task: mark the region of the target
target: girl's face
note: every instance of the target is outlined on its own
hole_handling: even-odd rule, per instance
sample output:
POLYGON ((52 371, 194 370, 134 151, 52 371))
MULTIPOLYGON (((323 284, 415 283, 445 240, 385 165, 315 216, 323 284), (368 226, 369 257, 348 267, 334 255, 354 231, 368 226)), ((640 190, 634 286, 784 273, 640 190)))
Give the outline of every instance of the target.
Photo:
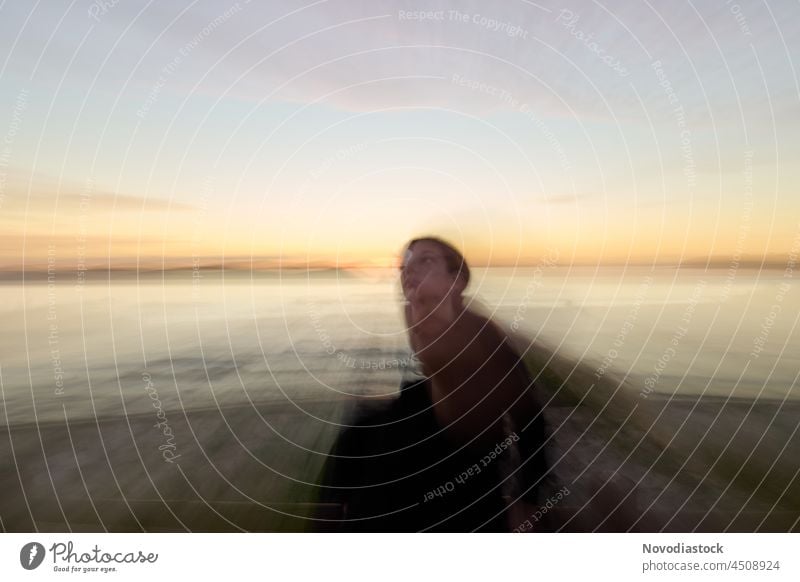
POLYGON ((411 348, 420 359, 427 374, 431 374, 453 359, 452 347, 460 345, 451 341, 463 312, 463 295, 466 285, 465 277, 449 271, 443 248, 435 242, 422 240, 414 243, 412 248, 406 252, 401 268, 401 283, 406 302, 404 312, 411 348))
POLYGON ((431 306, 451 301, 455 297, 460 298, 464 288, 461 278, 449 272, 443 251, 440 246, 433 242, 427 241, 419 241, 413 245, 413 248, 406 251, 401 268, 401 283, 405 299, 412 304, 423 304, 431 306))

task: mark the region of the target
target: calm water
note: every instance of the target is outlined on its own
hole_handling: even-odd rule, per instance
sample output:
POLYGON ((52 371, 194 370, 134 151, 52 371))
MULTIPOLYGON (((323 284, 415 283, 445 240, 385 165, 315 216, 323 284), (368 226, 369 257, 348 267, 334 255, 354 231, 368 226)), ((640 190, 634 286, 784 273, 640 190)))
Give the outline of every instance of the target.
MULTIPOLYGON (((153 408, 146 388, 148 377, 166 409, 207 407, 251 401, 289 400, 301 407, 303 402, 338 398, 344 395, 378 395, 395 392, 409 355, 401 317, 398 286, 393 274, 374 272, 351 276, 271 278, 255 281, 210 275, 193 281, 191 273, 172 275, 170 280, 89 282, 77 287, 74 278, 59 274, 55 283, 0 283, 0 314, 3 324, 0 353, 3 406, 0 422, 16 422, 142 412, 153 408)), ((506 327, 515 327, 531 340, 550 344, 563 355, 589 362, 601 374, 628 375, 634 389, 670 394, 775 398, 800 397, 796 382, 800 364, 800 295, 781 271, 738 271, 732 279, 727 270, 624 268, 542 268, 474 270, 470 293, 506 327)))

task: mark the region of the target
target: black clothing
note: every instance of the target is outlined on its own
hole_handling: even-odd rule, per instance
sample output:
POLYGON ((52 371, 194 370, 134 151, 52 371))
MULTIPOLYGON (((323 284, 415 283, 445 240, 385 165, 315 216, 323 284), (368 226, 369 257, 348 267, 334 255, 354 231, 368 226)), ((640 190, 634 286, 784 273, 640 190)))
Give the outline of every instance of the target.
POLYGON ((530 487, 523 498, 536 504, 537 483, 547 472, 544 454, 545 430, 542 414, 537 415, 526 429, 514 426, 506 439, 489 451, 483 446, 459 447, 448 440, 437 423, 425 379, 404 382, 399 396, 383 409, 366 414, 341 433, 333 448, 323 473, 321 502, 344 504, 344 515, 338 529, 342 531, 384 531, 388 532, 433 531, 467 532, 472 531, 510 531, 505 516, 508 495, 515 498, 530 487), (519 485, 517 492, 509 491, 512 481, 519 485), (519 466, 514 478, 506 476, 519 466))

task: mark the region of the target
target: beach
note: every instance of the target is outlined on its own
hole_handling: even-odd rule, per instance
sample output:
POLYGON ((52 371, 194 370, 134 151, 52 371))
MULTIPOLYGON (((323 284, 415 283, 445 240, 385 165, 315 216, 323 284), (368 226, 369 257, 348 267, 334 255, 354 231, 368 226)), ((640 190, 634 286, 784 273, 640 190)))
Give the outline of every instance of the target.
MULTIPOLYGON (((337 402, 302 402, 302 413, 293 405, 274 404, 177 411, 169 417, 178 440, 177 457, 161 455, 164 438, 155 428, 153 414, 6 426, 0 441, 0 455, 8 468, 0 510, 5 531, 324 531, 334 528, 340 508, 315 506, 319 473, 338 430, 334 423, 321 430, 308 430, 306 414, 336 422, 353 410, 354 399, 337 402)), ((800 404, 729 402, 713 400, 655 404, 662 416, 646 436, 631 423, 620 426, 586 406, 551 406, 546 415, 550 430, 551 492, 566 487, 571 494, 550 512, 546 526, 557 531, 798 531, 800 513, 798 471, 800 467, 800 438, 795 431, 800 404), (662 432, 681 425, 690 427, 666 443, 658 442, 662 432)))
MULTIPOLYGON (((63 276, 57 284, 5 282, 0 286, 4 323, 1 366, 0 459, 5 470, 0 516, 3 531, 333 531, 340 508, 317 504, 319 472, 337 435, 363 404, 378 404, 396 396, 401 379, 413 366, 401 321, 396 284, 390 276, 340 278, 336 273, 315 279, 221 282, 210 277, 198 282, 180 279, 81 284, 63 276)), ((790 289, 780 297, 781 316, 770 319, 770 308, 782 287, 781 272, 728 275, 694 270, 570 271, 547 268, 516 273, 477 270, 475 302, 524 342, 526 362, 535 378, 551 436, 547 446, 553 472, 539 494, 544 509, 533 525, 551 531, 800 531, 800 403, 796 383, 798 371, 797 293, 790 289)))

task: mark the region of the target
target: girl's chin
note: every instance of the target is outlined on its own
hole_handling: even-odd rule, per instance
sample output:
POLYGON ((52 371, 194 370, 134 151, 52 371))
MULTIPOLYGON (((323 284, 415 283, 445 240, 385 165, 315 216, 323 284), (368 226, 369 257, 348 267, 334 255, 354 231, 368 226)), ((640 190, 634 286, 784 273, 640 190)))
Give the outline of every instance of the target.
POLYGON ((424 319, 428 319, 429 317, 433 316, 436 309, 436 304, 431 305, 426 303, 416 304, 415 305, 412 301, 411 306, 411 313, 412 317, 415 321, 420 322, 424 319))

